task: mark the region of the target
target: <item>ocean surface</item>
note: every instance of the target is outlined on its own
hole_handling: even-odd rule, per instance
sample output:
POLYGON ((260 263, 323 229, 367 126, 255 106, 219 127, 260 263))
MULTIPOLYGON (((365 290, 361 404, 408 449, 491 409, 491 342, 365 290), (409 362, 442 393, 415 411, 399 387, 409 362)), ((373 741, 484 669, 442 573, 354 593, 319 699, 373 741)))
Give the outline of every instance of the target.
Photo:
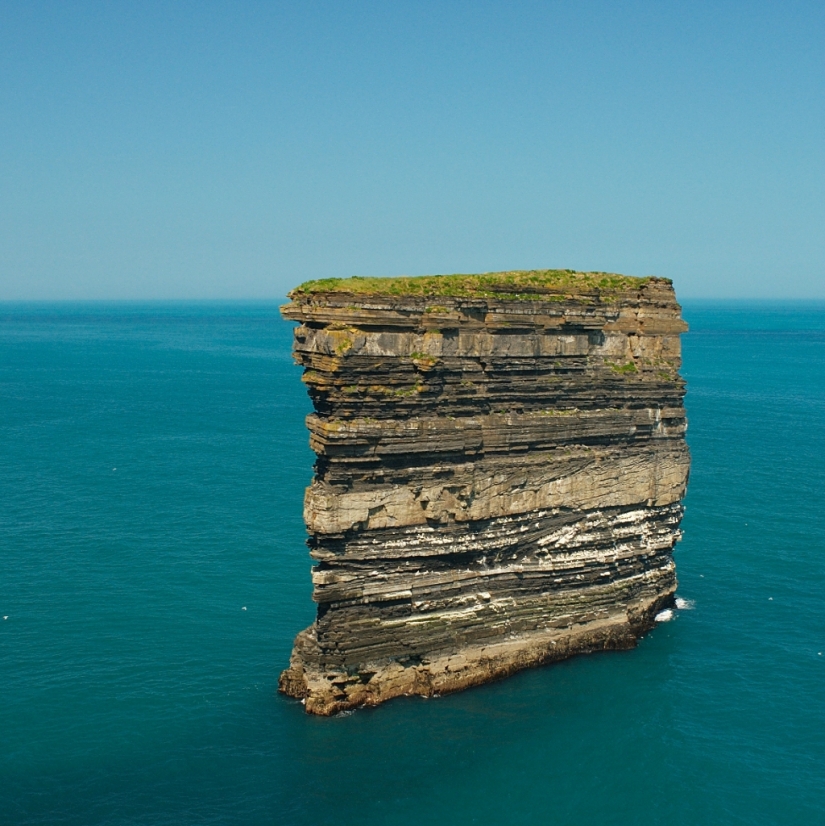
POLYGON ((432 700, 410 698, 333 719, 312 718, 274 690, 295 633, 313 621, 313 607, 301 509, 313 462, 303 421, 310 404, 290 355, 291 329, 272 304, 0 304, 0 824, 410 824, 824 824, 825 812, 825 304, 685 304, 691 330, 683 339, 692 468, 682 542, 676 552, 681 597, 694 605, 654 629, 634 651, 583 656, 459 694, 432 700))

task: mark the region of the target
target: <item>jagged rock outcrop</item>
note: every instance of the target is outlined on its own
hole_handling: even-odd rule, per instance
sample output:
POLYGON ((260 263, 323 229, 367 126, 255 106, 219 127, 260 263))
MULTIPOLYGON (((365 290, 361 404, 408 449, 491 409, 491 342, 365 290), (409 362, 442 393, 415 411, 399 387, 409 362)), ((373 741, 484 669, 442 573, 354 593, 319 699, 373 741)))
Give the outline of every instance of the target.
POLYGON ((406 694, 433 695, 476 685, 529 666, 592 650, 632 647, 658 611, 672 603, 676 585, 672 548, 677 541, 689 466, 678 335, 686 329, 670 281, 549 271, 464 277, 311 282, 292 292, 282 315, 299 323, 293 347, 316 411, 306 419, 317 460, 305 503, 317 614, 316 623, 298 635, 289 668, 281 675, 280 690, 305 701, 307 711, 324 715, 406 694))

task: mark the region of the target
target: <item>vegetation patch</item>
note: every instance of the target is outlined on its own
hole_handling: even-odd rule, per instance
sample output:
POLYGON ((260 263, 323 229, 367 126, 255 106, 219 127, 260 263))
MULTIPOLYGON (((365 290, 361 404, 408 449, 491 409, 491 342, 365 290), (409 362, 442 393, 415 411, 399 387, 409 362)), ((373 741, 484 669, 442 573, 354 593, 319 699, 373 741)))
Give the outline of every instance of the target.
MULTIPOLYGON (((567 269, 553 270, 512 271, 478 274, 462 274, 382 278, 374 277, 328 278, 305 282, 289 294, 290 298, 321 293, 437 297, 477 297, 516 300, 563 300, 567 296, 591 295, 595 298, 637 289, 649 282, 671 283, 669 279, 653 277, 635 277, 602 272, 582 272, 567 269)), ((435 305, 425 310, 432 313, 443 312, 448 308, 435 305)))
POLYGON ((634 374, 638 372, 635 362, 630 361, 623 364, 608 363, 613 372, 620 374, 634 374))
POLYGON ((374 395, 381 395, 399 398, 408 398, 424 391, 424 386, 422 382, 418 380, 413 386, 401 387, 390 387, 383 385, 370 385, 368 391, 374 395))
POLYGON ((394 389, 391 391, 392 395, 398 398, 407 398, 422 392, 424 389, 424 385, 420 382, 418 382, 411 387, 394 389))

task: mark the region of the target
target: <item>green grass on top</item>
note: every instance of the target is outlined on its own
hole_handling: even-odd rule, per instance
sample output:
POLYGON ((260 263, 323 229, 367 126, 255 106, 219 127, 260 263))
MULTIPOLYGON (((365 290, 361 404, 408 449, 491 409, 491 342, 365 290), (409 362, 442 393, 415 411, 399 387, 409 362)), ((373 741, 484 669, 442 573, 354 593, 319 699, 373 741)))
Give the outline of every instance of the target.
POLYGON ((612 293, 637 288, 653 277, 634 277, 601 272, 578 272, 571 270, 530 270, 475 274, 461 274, 425 276, 328 278, 305 282, 290 293, 291 298, 318 293, 341 293, 365 295, 397 295, 537 299, 584 293, 612 293))

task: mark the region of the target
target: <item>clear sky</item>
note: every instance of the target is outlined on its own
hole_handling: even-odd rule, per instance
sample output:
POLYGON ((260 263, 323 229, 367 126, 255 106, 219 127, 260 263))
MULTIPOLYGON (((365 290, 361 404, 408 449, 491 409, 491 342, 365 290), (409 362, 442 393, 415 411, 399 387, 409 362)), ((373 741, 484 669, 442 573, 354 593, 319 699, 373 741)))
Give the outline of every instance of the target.
POLYGON ((313 277, 442 273, 556 267, 671 276, 681 297, 762 297, 825 298, 825 2, 780 2, 389 2, 12 2, 0 0, 0 299, 277 298, 299 282, 313 277))

